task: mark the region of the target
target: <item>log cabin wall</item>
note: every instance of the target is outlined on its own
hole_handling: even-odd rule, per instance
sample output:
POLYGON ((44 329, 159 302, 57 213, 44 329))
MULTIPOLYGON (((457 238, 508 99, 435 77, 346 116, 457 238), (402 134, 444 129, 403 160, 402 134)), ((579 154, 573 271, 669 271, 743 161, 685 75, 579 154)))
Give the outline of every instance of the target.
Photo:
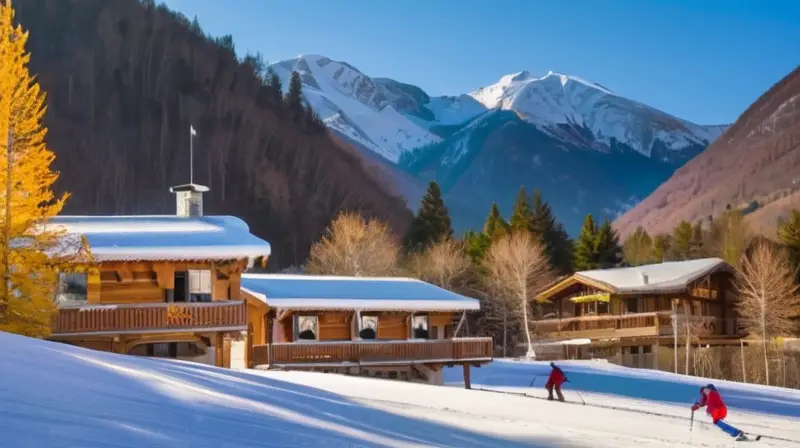
POLYGON ((166 302, 169 290, 175 290, 175 273, 191 270, 209 270, 211 278, 211 297, 213 301, 226 300, 241 300, 240 287, 240 278, 243 268, 242 263, 215 263, 209 262, 187 263, 120 262, 116 263, 101 263, 98 272, 87 274, 87 302, 91 304, 154 303, 166 302))
POLYGON ((318 339, 321 341, 344 341, 351 340, 351 320, 354 313, 340 312, 327 312, 318 315, 319 329, 318 339))
POLYGON ((267 344, 267 322, 266 322, 268 310, 266 306, 260 307, 248 301, 247 311, 248 327, 248 334, 252 339, 252 345, 260 345, 267 344))

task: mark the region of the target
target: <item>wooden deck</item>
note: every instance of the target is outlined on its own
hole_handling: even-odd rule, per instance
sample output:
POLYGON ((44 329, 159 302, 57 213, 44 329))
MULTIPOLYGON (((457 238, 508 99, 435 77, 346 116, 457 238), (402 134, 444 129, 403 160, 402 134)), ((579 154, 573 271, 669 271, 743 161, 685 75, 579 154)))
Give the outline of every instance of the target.
POLYGON ((52 330, 53 336, 95 335, 112 334, 139 334, 197 330, 216 331, 245 331, 247 323, 247 310, 246 303, 242 301, 219 301, 207 303, 160 303, 138 304, 90 305, 59 309, 53 321, 52 330))
POLYGON ((360 341, 307 342, 275 343, 271 345, 257 345, 253 347, 253 362, 256 366, 285 367, 314 367, 402 365, 421 363, 459 364, 468 363, 483 363, 493 360, 493 346, 491 338, 459 338, 442 340, 406 340, 360 341))
MULTIPOLYGON (((672 313, 668 312, 657 312, 655 313, 640 313, 617 316, 587 316, 574 318, 541 320, 534 322, 535 331, 539 337, 548 340, 561 340, 585 338, 589 339, 606 338, 673 336, 672 313)), ((711 317, 691 316, 691 320, 704 335, 711 336, 735 336, 740 333, 735 319, 726 319, 711 317)), ((679 325, 683 325, 683 318, 679 315, 679 325)))

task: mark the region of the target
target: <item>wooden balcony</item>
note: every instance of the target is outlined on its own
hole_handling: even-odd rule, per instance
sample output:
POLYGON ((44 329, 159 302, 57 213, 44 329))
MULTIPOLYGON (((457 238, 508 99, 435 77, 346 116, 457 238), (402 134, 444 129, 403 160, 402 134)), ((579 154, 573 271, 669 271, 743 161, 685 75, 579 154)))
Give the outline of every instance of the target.
MULTIPOLYGON (((655 313, 640 313, 623 315, 589 316, 561 319, 550 319, 534 322, 535 331, 539 337, 548 340, 561 340, 585 338, 591 339, 631 337, 642 337, 673 336, 672 312, 657 312, 655 313)), ((689 319, 696 333, 706 336, 736 336, 741 334, 735 319, 726 319, 711 317, 691 316, 689 319)), ((684 326, 686 319, 678 315, 679 333, 684 326)))
POLYGON ((137 334, 203 330, 210 331, 244 331, 247 325, 246 304, 242 301, 220 301, 207 303, 167 303, 88 305, 72 308, 60 308, 53 321, 52 330, 53 336, 84 335, 92 335, 137 334))
POLYGON ((401 365, 425 362, 430 363, 456 364, 474 362, 478 363, 491 361, 493 357, 492 338, 457 338, 459 339, 435 340, 339 341, 276 343, 270 345, 256 345, 253 349, 253 360, 255 365, 269 365, 274 367, 357 366, 401 365), (273 357, 270 363, 270 351, 273 357))

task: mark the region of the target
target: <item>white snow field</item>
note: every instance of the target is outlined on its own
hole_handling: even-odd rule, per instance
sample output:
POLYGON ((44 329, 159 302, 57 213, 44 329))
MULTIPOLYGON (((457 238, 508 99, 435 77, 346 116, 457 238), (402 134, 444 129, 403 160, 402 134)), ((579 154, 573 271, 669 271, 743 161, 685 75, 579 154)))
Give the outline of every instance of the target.
MULTIPOLYGON (((316 373, 228 370, 185 362, 114 355, 0 332, 0 447, 405 447, 440 446, 466 448, 535 447, 616 447, 641 445, 651 447, 732 447, 732 440, 706 423, 708 418, 699 415, 690 433, 687 409, 703 381, 665 374, 624 369, 601 363, 563 363, 563 368, 570 380, 565 390, 566 399, 580 401, 574 389, 580 389, 588 405, 552 402, 509 394, 462 389, 459 369, 449 369, 445 375, 453 387, 441 387, 394 381, 316 373), (602 408, 597 404, 626 407, 622 410, 602 408)), ((782 438, 756 441, 753 446, 792 447, 800 437, 800 391, 714 382, 731 407, 729 422, 750 431, 782 438)), ((543 397, 542 385, 548 364, 499 361, 472 371, 473 386, 501 388, 543 397), (534 388, 527 387, 535 376, 534 388)))

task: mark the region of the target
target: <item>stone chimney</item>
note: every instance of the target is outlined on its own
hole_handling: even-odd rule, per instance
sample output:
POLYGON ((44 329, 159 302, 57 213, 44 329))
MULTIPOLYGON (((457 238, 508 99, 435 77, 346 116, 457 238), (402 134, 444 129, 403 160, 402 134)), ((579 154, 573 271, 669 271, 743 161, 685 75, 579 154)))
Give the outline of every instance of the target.
POLYGON ((191 183, 182 185, 171 187, 170 192, 176 194, 176 215, 180 217, 198 217, 203 216, 203 193, 209 191, 208 187, 201 185, 191 183))

